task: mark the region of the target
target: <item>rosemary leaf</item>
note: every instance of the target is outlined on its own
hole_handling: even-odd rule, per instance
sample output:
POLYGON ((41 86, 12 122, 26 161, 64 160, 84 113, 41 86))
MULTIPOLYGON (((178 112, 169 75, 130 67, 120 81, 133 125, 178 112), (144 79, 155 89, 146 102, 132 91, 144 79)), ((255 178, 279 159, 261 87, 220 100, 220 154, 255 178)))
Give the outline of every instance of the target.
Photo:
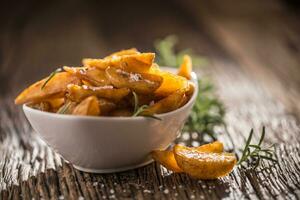
POLYGON ((65 104, 61 107, 59 109, 57 112, 57 113, 62 114, 67 114, 69 111, 69 109, 72 104, 72 102, 69 102, 65 104))
POLYGON ((265 136, 265 127, 263 127, 260 139, 258 143, 259 144, 251 144, 251 142, 253 134, 253 129, 251 129, 250 133, 246 142, 245 145, 242 155, 237 164, 238 165, 240 165, 246 162, 251 165, 252 165, 253 169, 256 169, 259 165, 261 162, 261 160, 268 160, 273 162, 277 162, 277 161, 274 157, 273 159, 275 148, 274 144, 266 148, 262 148, 262 146, 261 146, 264 140, 265 136))
POLYGON ((151 118, 158 120, 162 120, 162 119, 156 116, 152 115, 139 115, 143 112, 150 106, 146 105, 143 105, 139 107, 138 105, 139 103, 138 97, 136 93, 135 92, 131 92, 133 93, 134 101, 134 112, 132 116, 132 117, 141 116, 151 118))
POLYGON ((61 68, 59 68, 57 69, 51 73, 41 87, 41 89, 42 91, 47 84, 57 73, 61 71, 61 68))

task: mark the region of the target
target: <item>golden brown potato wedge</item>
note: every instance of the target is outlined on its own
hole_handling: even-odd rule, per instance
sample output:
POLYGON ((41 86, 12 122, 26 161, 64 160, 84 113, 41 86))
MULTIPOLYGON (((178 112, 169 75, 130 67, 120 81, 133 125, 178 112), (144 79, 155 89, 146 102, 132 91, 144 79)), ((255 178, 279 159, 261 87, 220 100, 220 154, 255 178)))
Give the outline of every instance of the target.
MULTIPOLYGON (((158 162, 165 167, 170 170, 176 172, 183 172, 181 168, 178 166, 176 161, 174 155, 173 151, 167 150, 156 150, 152 152, 151 153, 151 154, 154 160, 158 162)), ((219 153, 223 152, 223 145, 221 142, 217 141, 212 143, 207 144, 197 147, 190 147, 198 151, 202 152, 219 153)))
POLYGON ((99 106, 101 111, 101 115, 109 115, 107 114, 116 108, 116 104, 111 101, 108 100, 103 98, 102 98, 97 99, 99 100, 99 106))
POLYGON ((164 113, 169 112, 175 110, 181 106, 183 102, 185 94, 183 90, 178 90, 170 95, 155 103, 145 110, 141 115, 150 115, 164 113))
POLYGON ((105 59, 110 58, 118 56, 129 55, 137 54, 140 53, 136 48, 129 48, 131 49, 127 49, 123 50, 113 53, 103 59, 105 59))
POLYGON ((105 71, 106 72, 106 76, 109 81, 114 86, 118 88, 128 88, 138 93, 145 94, 149 94, 154 92, 161 84, 163 80, 160 76, 152 74, 141 73, 127 72, 121 69, 116 68, 112 67, 108 67, 105 71))
POLYGON ((195 147, 195 149, 199 150, 197 151, 205 152, 218 153, 222 153, 223 151, 223 143, 219 142, 220 141, 215 141, 215 142, 199 146, 200 147, 195 147))
POLYGON ((61 72, 53 76, 43 88, 41 87, 44 85, 45 81, 47 81, 48 77, 42 80, 35 83, 23 91, 20 95, 16 97, 15 102, 15 104, 22 104, 32 102, 39 102, 45 99, 63 97, 66 90, 68 84, 80 84, 81 82, 79 78, 67 72, 61 72))
POLYGON ((188 90, 189 86, 189 83, 187 79, 183 77, 177 75, 166 71, 161 71, 157 65, 154 65, 150 68, 149 73, 158 75, 162 77, 163 79, 163 81, 159 88, 155 91, 155 95, 164 97, 169 95, 174 92, 181 89, 188 90))
POLYGON ((166 168, 174 172, 183 172, 181 168, 178 166, 176 161, 174 155, 173 151, 165 150, 164 151, 160 150, 155 150, 151 152, 151 154, 153 159, 158 162, 166 168))
POLYGON ((179 167, 186 173, 196 178, 203 179, 214 179, 225 176, 231 172, 236 163, 236 158, 234 154, 228 153, 216 153, 202 152, 194 148, 191 148, 180 145, 175 145, 174 152, 175 158, 179 167))
POLYGON ((105 74, 105 71, 97 68, 75 67, 69 67, 65 66, 64 69, 66 71, 73 74, 79 78, 89 83, 94 86, 99 86, 110 85, 110 83, 105 74))
POLYGON ((52 109, 56 110, 61 107, 64 103, 64 98, 49 98, 51 99, 46 99, 45 102, 48 102, 50 104, 51 108, 52 109))
POLYGON ((128 117, 132 116, 133 113, 128 109, 124 108, 120 108, 122 109, 118 109, 111 112, 111 116, 118 117, 128 117))
POLYGON ((74 115, 86 115, 95 116, 100 115, 101 110, 100 112, 99 102, 96 96, 90 96, 86 98, 76 106, 72 113, 74 115))
POLYGON ((154 53, 138 53, 136 54, 119 56, 103 59, 88 59, 90 58, 83 59, 83 65, 86 67, 96 67, 103 70, 110 66, 110 67, 114 67, 122 69, 126 71, 133 72, 147 72, 151 66, 153 62, 155 55, 154 53))
POLYGON ((81 86, 73 84, 71 84, 67 86, 67 92, 66 96, 72 101, 79 102, 83 100, 85 98, 89 96, 96 96, 100 98, 104 98, 109 99, 116 102, 120 100, 129 94, 130 90, 126 88, 116 89, 112 87, 114 86, 93 87, 85 86, 86 85, 81 86))
POLYGON ((188 85, 188 87, 186 91, 186 94, 188 97, 189 98, 192 96, 195 90, 195 86, 194 83, 189 82, 188 85))
POLYGON ((192 67, 192 60, 190 56, 186 55, 184 55, 182 64, 181 65, 177 74, 180 76, 187 78, 189 80, 191 79, 192 67))

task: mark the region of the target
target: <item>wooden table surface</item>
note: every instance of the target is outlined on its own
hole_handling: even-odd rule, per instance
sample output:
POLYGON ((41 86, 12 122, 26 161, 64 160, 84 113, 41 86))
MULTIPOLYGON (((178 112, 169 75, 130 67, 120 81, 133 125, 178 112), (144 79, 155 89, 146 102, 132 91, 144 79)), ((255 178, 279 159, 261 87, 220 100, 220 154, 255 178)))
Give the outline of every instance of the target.
MULTIPOLYGON (((217 1, 178 0, 174 1, 117 1, 102 3, 98 1, 32 1, 31 2, 1 5, 0 59, 0 199, 114 199, 247 199, 300 199, 300 63, 300 19, 296 8, 274 0, 260 1, 256 0, 242 1, 235 0, 217 1), (257 170, 248 170, 237 168, 227 177, 212 181, 200 181, 183 174, 174 174, 155 163, 127 172, 108 174, 95 174, 80 172, 64 161, 33 133, 20 108, 12 103, 15 95, 29 84, 63 65, 79 65, 82 57, 101 57, 113 51, 129 47, 136 47, 144 51, 153 51, 153 40, 175 33, 180 39, 179 48, 192 48, 198 53, 206 56, 209 60, 209 66, 201 70, 212 77, 218 89, 217 93, 227 107, 226 117, 227 131, 222 128, 217 129, 218 139, 224 142, 226 149, 240 149, 251 128, 256 129, 255 140, 259 137, 259 131, 264 124, 267 128, 267 142, 277 144, 278 166, 264 161, 257 170)), ((194 145, 201 143, 200 136, 196 134, 184 134, 179 141, 194 145)))

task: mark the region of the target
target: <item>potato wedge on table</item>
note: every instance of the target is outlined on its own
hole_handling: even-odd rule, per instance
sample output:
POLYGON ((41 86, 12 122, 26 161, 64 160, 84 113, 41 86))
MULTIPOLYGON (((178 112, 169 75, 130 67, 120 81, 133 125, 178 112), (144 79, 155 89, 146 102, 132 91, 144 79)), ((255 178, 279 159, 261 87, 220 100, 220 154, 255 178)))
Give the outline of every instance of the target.
POLYGON ((162 71, 155 65, 153 65, 149 71, 150 74, 155 74, 161 76, 163 79, 163 81, 159 88, 155 91, 155 95, 164 97, 169 95, 177 90, 184 89, 184 90, 188 90, 189 86, 189 83, 187 79, 183 77, 166 71, 162 71))
POLYGON ((84 115, 95 116, 100 115, 101 110, 100 112, 99 102, 96 96, 90 96, 86 98, 75 107, 72 113, 74 115, 84 115))
POLYGON ((62 72, 54 75, 47 83, 43 88, 44 83, 48 80, 48 77, 42 80, 35 83, 23 91, 20 95, 16 97, 15 102, 15 104, 22 104, 32 102, 39 102, 45 99, 49 99, 51 97, 56 98, 63 97, 67 89, 67 85, 72 84, 80 84, 81 82, 79 78, 67 72, 62 72))
POLYGON ((185 94, 184 90, 180 90, 176 91, 170 95, 155 103, 145 110, 141 115, 150 115, 164 113, 169 112, 175 110, 181 106, 183 102, 185 94))
POLYGON ((178 166, 176 161, 174 155, 173 151, 167 150, 155 150, 151 152, 151 154, 153 159, 158 162, 166 168, 174 172, 180 173, 178 172, 183 172, 181 168, 178 166))
POLYGON ((81 101, 85 98, 89 96, 96 96, 100 98, 104 98, 109 99, 116 102, 120 100, 129 94, 130 90, 126 88, 115 89, 113 86, 91 87, 84 85, 82 86, 71 84, 67 86, 67 92, 66 96, 71 100, 76 102, 80 102, 81 101))
POLYGON ((106 71, 95 68, 77 67, 66 67, 65 65, 64 70, 66 71, 73 74, 79 78, 89 83, 94 86, 100 86, 109 85, 110 83, 105 74, 105 72, 106 71))
POLYGON ((104 59, 110 58, 118 56, 129 55, 131 55, 141 53, 135 48, 132 48, 123 50, 110 54, 110 55, 105 57, 104 59))
POLYGON ((236 163, 236 158, 234 154, 228 153, 218 153, 202 152, 196 149, 187 147, 180 145, 175 145, 174 150, 174 155, 178 165, 184 172, 196 178, 203 179, 214 179, 225 176, 231 172, 236 163))
POLYGON ((154 53, 138 53, 136 54, 119 56, 103 59, 91 59, 89 58, 83 59, 83 65, 86 67, 95 67, 103 70, 110 66, 110 67, 114 67, 122 69, 126 71, 133 72, 147 72, 151 66, 153 62, 155 55, 154 53))
MULTIPOLYGON (((175 161, 174 152, 171 150, 155 150, 151 152, 151 154, 154 160, 158 162, 165 167, 170 170, 174 172, 183 172, 183 171, 178 165, 176 159, 175 161)), ((223 152, 223 145, 221 142, 217 141, 212 143, 211 143, 199 146, 200 147, 190 147, 200 152, 204 152, 219 153, 223 152)))
POLYGON ((219 153, 223 152, 224 148, 223 147, 223 143, 219 142, 220 141, 215 141, 215 142, 199 146, 200 147, 191 147, 194 148, 199 151, 204 152, 219 153))
POLYGON ((190 56, 186 55, 184 55, 182 64, 181 65, 177 74, 180 76, 187 78, 189 80, 191 79, 192 67, 192 60, 190 56))
POLYGON ((114 86, 118 88, 128 88, 138 93, 145 94, 153 93, 161 84, 163 80, 161 76, 151 74, 143 73, 126 72, 126 71, 116 68, 112 67, 108 67, 105 71, 106 72, 106 76, 109 81, 114 86))

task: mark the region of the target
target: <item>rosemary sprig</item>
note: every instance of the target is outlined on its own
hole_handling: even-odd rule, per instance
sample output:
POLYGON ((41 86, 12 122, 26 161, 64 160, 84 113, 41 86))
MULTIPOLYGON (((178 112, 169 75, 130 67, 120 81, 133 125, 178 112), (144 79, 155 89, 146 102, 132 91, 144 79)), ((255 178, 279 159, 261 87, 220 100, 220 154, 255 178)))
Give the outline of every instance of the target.
POLYGON ((57 69, 51 73, 41 87, 41 90, 45 89, 44 88, 51 79, 59 72, 61 72, 61 70, 63 69, 59 68, 57 69))
POLYGON ((157 54, 158 52, 157 60, 158 58, 158 63, 163 66, 176 67, 180 66, 181 62, 182 64, 183 57, 185 54, 189 54, 192 58, 194 67, 195 66, 205 66, 208 64, 208 60, 205 57, 197 55, 198 54, 194 53, 192 49, 184 49, 177 52, 176 54, 175 47, 178 42, 178 37, 174 35, 170 35, 165 38, 156 40, 154 44, 157 54))
POLYGON ((61 106, 57 112, 59 114, 67 114, 69 111, 70 106, 71 108, 72 102, 69 102, 65 103, 62 107, 61 106))
POLYGON ((263 127, 261 136, 259 141, 258 144, 251 144, 252 138, 254 132, 252 128, 251 130, 245 144, 245 146, 242 152, 242 155, 237 164, 237 165, 241 165, 245 163, 246 162, 254 169, 258 167, 262 159, 263 160, 268 160, 277 163, 277 159, 274 156, 275 150, 275 146, 274 144, 268 147, 262 147, 262 144, 264 140, 265 136, 265 127, 263 127))
POLYGON ((137 94, 133 91, 132 94, 133 92, 134 102, 134 112, 132 116, 133 117, 140 116, 152 118, 158 120, 162 120, 162 119, 154 115, 144 115, 146 114, 140 115, 140 114, 144 112, 148 107, 149 109, 149 106, 147 105, 138 106, 139 102, 137 94))
MULTIPOLYGON (((184 131, 202 133, 198 135, 208 135, 215 140, 216 139, 214 131, 215 126, 224 125, 225 108, 221 101, 216 97, 215 92, 214 85, 210 81, 205 79, 201 79, 198 83, 199 91, 196 102, 190 115, 184 127, 184 131)), ((194 66, 204 66, 209 62, 203 57, 193 53, 190 49, 183 50, 176 53, 175 48, 176 44, 178 40, 176 36, 169 36, 164 39, 155 41, 155 46, 159 65, 163 65, 173 67, 177 67, 181 64, 183 55, 186 53, 190 54, 192 58, 194 66)))

